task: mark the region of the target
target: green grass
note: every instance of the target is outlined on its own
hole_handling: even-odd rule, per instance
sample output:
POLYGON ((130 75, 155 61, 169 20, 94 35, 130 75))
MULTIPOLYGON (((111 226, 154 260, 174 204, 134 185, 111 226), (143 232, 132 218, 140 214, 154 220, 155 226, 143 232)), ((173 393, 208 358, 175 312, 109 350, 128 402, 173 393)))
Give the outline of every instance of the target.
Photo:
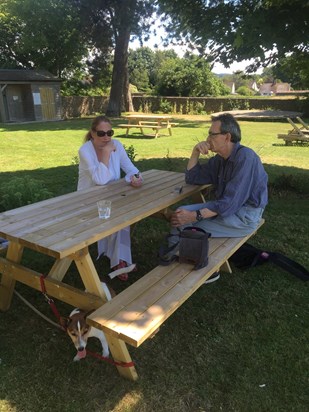
MULTIPOLYGON (((39 317, 14 296, 10 310, 0 315, 0 412, 69 412, 79 410, 94 412, 232 412, 305 412, 308 408, 308 284, 269 263, 247 271, 234 270, 232 275, 223 274, 218 282, 202 287, 174 314, 168 319, 156 336, 137 349, 129 348, 141 379, 136 382, 123 380, 111 365, 89 358, 79 363, 73 363, 74 349, 69 338, 39 317)), ((268 250, 279 251, 309 268, 308 237, 309 218, 308 209, 308 146, 286 146, 275 137, 291 128, 284 122, 240 122, 243 133, 243 143, 255 149, 261 157, 270 176, 270 200, 265 212, 266 222, 251 242, 268 250)), ((77 181, 77 167, 73 160, 91 121, 85 119, 64 122, 0 126, 0 186, 14 177, 28 176, 41 180, 54 195, 75 190, 77 181)), ((128 147, 133 145, 138 167, 144 170, 151 168, 183 171, 194 142, 205 138, 210 119, 197 116, 176 118, 180 125, 173 130, 173 136, 156 139, 144 138, 137 134, 125 138, 123 130, 115 128, 117 137, 128 147)), ((149 218, 137 224, 132 239, 133 256, 139 270, 130 276, 129 283, 133 282, 156 265, 156 252, 168 228, 167 223, 149 218)), ((41 294, 18 283, 17 290, 46 315, 53 319, 52 313, 41 294)), ((24 258, 24 263, 45 274, 53 262, 50 258, 27 251, 24 258)), ((69 284, 82 285, 73 265, 66 278, 69 284)), ((100 275, 108 272, 108 260, 100 259, 95 264, 100 275)), ((127 286, 117 279, 112 281, 114 289, 119 292, 127 286)), ((66 316, 71 308, 57 301, 57 309, 66 316)), ((100 347, 94 340, 89 349, 96 350, 100 347)), ((96 249, 94 244, 90 249, 94 258, 96 249)))

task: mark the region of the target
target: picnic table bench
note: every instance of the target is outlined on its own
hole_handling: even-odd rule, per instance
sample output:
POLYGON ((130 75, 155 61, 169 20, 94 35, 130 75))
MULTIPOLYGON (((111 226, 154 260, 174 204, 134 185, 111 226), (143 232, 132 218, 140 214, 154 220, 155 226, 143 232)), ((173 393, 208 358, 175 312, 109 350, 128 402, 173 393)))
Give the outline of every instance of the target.
MULTIPOLYGON (((175 262, 167 266, 158 266, 91 314, 87 319, 88 324, 102 330, 108 339, 115 338, 133 346, 138 347, 155 333, 162 324, 211 276, 218 270, 232 272, 228 260, 255 232, 244 237, 238 238, 209 238, 209 262, 207 266, 195 271, 192 264, 175 262)), ((130 371, 118 368, 121 375, 133 380, 137 380, 137 374, 133 366, 130 371)), ((130 358, 122 358, 120 352, 117 361, 129 362, 130 358)), ((263 219, 258 228, 264 223, 263 219)))

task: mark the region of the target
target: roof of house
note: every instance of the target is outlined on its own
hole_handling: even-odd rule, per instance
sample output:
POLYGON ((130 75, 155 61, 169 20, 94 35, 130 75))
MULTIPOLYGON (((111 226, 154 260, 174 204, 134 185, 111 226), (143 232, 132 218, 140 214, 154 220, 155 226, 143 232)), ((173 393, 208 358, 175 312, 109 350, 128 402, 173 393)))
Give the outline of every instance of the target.
POLYGON ((39 70, 17 69, 0 69, 0 82, 10 83, 12 82, 16 82, 20 83, 24 82, 28 83, 33 82, 61 82, 61 79, 60 79, 49 72, 44 70, 39 70))

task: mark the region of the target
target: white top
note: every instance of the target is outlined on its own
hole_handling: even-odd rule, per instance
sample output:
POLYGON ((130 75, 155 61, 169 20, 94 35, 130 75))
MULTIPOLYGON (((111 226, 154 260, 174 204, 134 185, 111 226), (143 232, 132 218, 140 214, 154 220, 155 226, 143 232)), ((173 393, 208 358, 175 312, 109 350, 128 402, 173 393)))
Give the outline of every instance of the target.
MULTIPOLYGON (((77 190, 86 189, 96 185, 105 185, 112 181, 120 179, 121 168, 126 173, 125 180, 130 184, 130 177, 140 172, 133 164, 129 158, 122 144, 117 140, 111 140, 117 149, 111 153, 108 167, 98 160, 92 141, 88 141, 83 144, 79 150, 79 177, 77 190)), ((98 241, 98 258, 104 253, 110 260, 111 267, 115 267, 121 259, 131 265, 132 263, 130 235, 130 226, 123 229, 105 238, 98 241)))
POLYGON ((112 139, 112 141, 116 148, 116 150, 111 153, 108 167, 101 162, 99 162, 93 145, 90 140, 84 143, 79 150, 79 157, 80 161, 79 166, 79 177, 77 190, 85 189, 97 185, 104 185, 112 181, 120 179, 121 168, 126 174, 125 179, 129 184, 131 175, 139 173, 138 169, 133 165, 120 141, 112 139))

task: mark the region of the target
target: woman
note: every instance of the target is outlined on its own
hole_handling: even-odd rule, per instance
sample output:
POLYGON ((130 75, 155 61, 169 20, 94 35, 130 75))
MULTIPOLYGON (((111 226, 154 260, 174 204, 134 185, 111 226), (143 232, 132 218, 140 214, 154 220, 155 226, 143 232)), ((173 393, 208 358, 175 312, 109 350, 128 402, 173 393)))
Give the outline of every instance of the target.
MULTIPOLYGON (((97 185, 104 185, 116 180, 120 179, 121 168, 126 174, 125 181, 136 187, 142 186, 142 178, 138 170, 133 164, 129 158, 122 144, 117 140, 112 139, 114 132, 112 128, 110 120, 104 116, 98 116, 93 121, 90 129, 85 137, 85 142, 79 150, 79 177, 77 190, 85 189, 97 185)), ((130 237, 130 226, 114 234, 103 239, 98 242, 98 258, 103 252, 110 260, 112 269, 115 270, 124 268, 132 264, 130 237)), ((128 280, 128 274, 124 273, 117 276, 122 280, 128 280)))

